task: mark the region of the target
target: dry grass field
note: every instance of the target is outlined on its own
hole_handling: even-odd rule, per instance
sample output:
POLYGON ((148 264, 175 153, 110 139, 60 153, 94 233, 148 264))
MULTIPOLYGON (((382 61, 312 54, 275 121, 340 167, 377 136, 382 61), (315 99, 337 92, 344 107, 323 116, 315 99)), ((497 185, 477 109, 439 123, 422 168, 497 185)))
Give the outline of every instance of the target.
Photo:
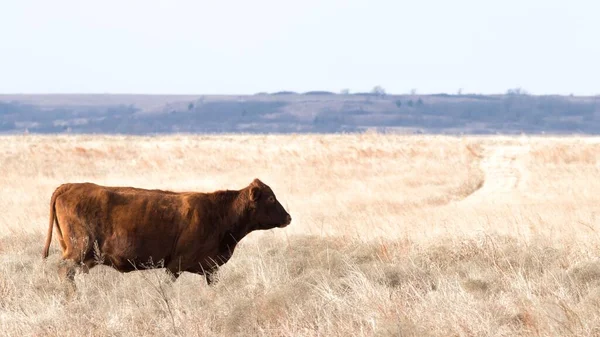
POLYGON ((209 136, 128 137, 124 136, 0 136, 0 336, 25 336, 600 336, 600 223, 597 218, 600 197, 600 138, 399 136, 364 134, 360 135, 209 136), (55 236, 48 260, 40 258, 48 225, 49 197, 60 183, 88 181, 103 184, 192 191, 243 188, 256 177, 269 184, 294 219, 288 228, 253 233, 243 239, 229 262, 221 268, 216 286, 208 287, 202 277, 187 273, 171 284, 163 271, 147 271, 122 274, 102 265, 76 277, 78 293, 70 300, 65 297, 56 269, 60 254, 55 236))

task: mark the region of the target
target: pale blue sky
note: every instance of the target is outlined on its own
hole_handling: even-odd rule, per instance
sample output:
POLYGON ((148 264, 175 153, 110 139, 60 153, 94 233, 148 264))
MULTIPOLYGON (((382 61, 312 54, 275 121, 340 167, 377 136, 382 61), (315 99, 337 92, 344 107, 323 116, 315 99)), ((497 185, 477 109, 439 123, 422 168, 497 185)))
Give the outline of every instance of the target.
POLYGON ((600 2, 592 1, 515 0, 501 1, 465 0, 443 1, 328 1, 324 0, 280 1, 257 0, 247 1, 126 1, 0 0, 0 93, 140 93, 189 94, 251 94, 262 91, 295 90, 367 91, 380 84, 389 93, 405 93, 414 88, 421 93, 455 93, 461 87, 464 92, 503 93, 509 88, 521 87, 534 94, 600 94, 600 2))

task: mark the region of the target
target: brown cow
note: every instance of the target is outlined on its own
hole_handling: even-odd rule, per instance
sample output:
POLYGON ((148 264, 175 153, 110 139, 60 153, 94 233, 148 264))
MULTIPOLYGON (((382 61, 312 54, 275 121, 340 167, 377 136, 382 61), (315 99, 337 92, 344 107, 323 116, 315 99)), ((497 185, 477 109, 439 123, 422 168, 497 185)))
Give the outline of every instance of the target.
POLYGON ((86 273, 97 264, 109 265, 122 273, 140 269, 166 268, 174 280, 184 271, 204 275, 209 286, 213 281, 213 273, 230 259, 238 242, 252 231, 287 227, 291 222, 291 217, 277 200, 271 188, 256 178, 251 184, 240 190, 223 190, 210 193, 176 192, 125 187, 109 187, 88 183, 70 183, 59 186, 52 195, 50 206, 50 221, 43 256, 47 258, 55 221, 59 242, 63 251, 60 273, 74 284, 75 269, 80 267, 86 273))

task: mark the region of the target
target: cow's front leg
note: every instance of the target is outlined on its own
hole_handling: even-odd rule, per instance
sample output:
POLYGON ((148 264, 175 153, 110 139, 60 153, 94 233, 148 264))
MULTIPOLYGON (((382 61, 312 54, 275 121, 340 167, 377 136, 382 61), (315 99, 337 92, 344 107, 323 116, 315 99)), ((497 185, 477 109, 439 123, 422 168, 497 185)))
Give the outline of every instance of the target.
POLYGON ((175 261, 172 261, 165 267, 167 275, 171 278, 171 282, 175 282, 184 270, 181 270, 181 264, 179 260, 175 261))
POLYGON ((178 278, 180 276, 180 272, 178 271, 174 271, 168 268, 166 268, 166 272, 169 277, 171 282, 175 282, 178 278))

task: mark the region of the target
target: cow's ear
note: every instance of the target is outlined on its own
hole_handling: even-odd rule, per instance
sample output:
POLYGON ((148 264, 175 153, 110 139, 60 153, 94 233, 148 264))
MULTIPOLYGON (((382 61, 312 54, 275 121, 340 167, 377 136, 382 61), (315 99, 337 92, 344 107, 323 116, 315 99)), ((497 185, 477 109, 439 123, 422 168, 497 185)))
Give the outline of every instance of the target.
POLYGON ((260 188, 256 187, 252 187, 250 190, 249 195, 251 201, 256 201, 259 199, 261 191, 260 188))

